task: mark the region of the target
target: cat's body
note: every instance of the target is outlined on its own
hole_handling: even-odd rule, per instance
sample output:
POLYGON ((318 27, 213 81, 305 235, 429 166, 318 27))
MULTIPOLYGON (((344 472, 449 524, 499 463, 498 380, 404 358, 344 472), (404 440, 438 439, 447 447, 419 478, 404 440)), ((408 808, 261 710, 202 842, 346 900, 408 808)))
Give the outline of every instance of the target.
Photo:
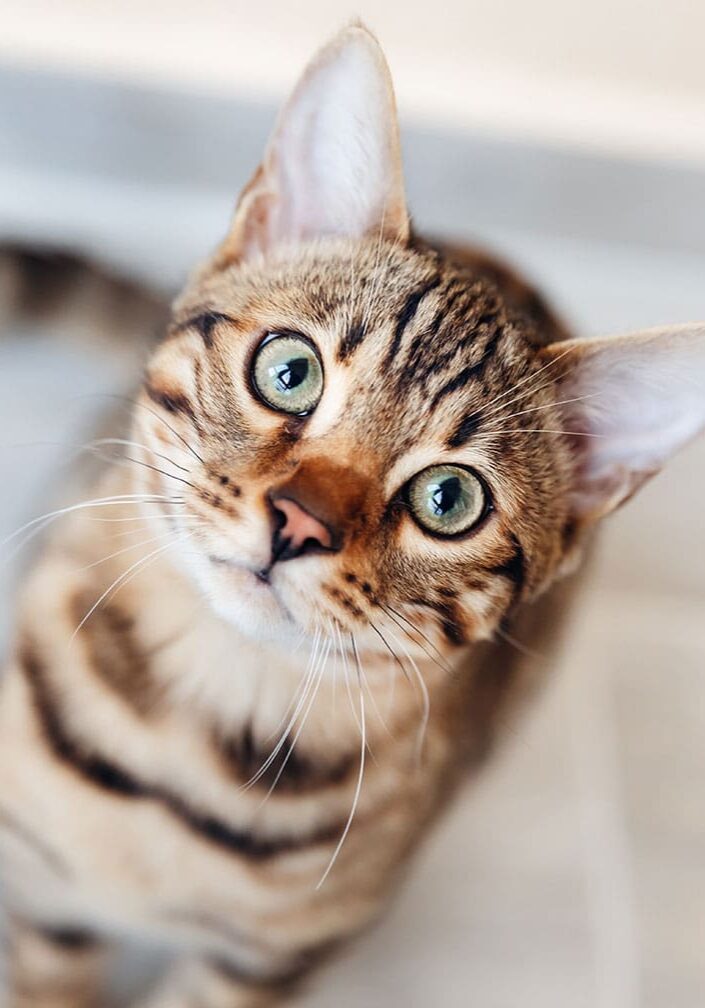
MULTIPOLYGON (((420 834, 468 770, 483 758, 507 709, 526 679, 527 658, 502 640, 464 656, 461 676, 433 654, 416 656, 428 692, 428 724, 424 727, 425 701, 411 664, 405 668, 387 653, 363 659, 366 745, 363 787, 351 828, 326 884, 316 888, 346 827, 358 781, 360 765, 359 689, 354 659, 324 653, 324 641, 315 642, 314 660, 326 664, 329 674, 305 698, 296 723, 306 721, 288 760, 288 742, 268 768, 266 763, 302 696, 300 688, 311 661, 311 647, 289 656, 276 645, 251 642, 212 613, 191 580, 159 556, 96 609, 76 633, 76 628, 100 597, 152 548, 156 530, 128 499, 145 491, 143 472, 130 465, 109 471, 90 497, 126 501, 69 516, 25 588, 16 653, 0 702, 0 815, 9 901, 15 912, 45 929, 88 933, 94 941, 131 933, 248 974, 263 991, 291 980, 382 911, 420 834)), ((484 272, 486 261, 468 249, 468 281, 484 272)), ((367 597, 362 585, 344 579, 345 598, 367 597)), ((509 569, 500 575, 511 595, 520 586, 509 569)), ((403 616, 390 633, 405 638, 403 616)))
MULTIPOLYGON (((15 926, 11 939, 14 1008, 80 1008, 91 1003, 104 941, 124 933, 143 935, 180 952, 183 958, 150 1003, 165 1008, 246 1008, 279 999, 312 965, 379 915, 429 824, 468 770, 484 755, 533 669, 501 636, 525 619, 543 635, 556 629, 560 606, 533 602, 574 562, 576 550, 596 517, 629 495, 666 449, 627 462, 580 446, 580 437, 606 437, 614 417, 595 411, 576 421, 575 409, 593 396, 560 361, 579 355, 593 385, 620 371, 599 341, 594 352, 571 340, 532 290, 474 253, 436 251, 410 238, 400 183, 392 102, 378 48, 362 28, 352 28, 323 53, 302 84, 262 168, 246 191, 231 236, 178 300, 167 336, 152 358, 125 445, 125 463, 104 475, 90 505, 67 516, 25 587, 14 654, 0 693, 0 844, 5 890, 15 926), (348 97, 351 65, 380 121, 347 152, 342 191, 332 186, 337 153, 316 132, 327 117, 305 118, 321 82, 331 103, 341 72, 348 97), (288 143, 327 152, 313 203, 304 177, 277 176, 288 143), (363 149, 365 173, 353 170, 363 149)), ((700 362, 704 333, 697 327, 674 334, 668 347, 700 362)), ((627 343, 635 356, 660 354, 662 335, 627 343)), ((679 416, 668 450, 703 421, 679 416)))

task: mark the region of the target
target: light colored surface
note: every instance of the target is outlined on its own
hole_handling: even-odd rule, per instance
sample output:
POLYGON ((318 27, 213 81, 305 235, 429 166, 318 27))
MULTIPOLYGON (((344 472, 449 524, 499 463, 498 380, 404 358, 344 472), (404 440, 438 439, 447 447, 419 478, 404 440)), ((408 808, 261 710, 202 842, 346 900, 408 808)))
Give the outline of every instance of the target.
POLYGON ((244 0, 110 0, 5 0, 1 9, 0 56, 36 66, 59 66, 128 79, 190 86, 237 96, 279 96, 290 88, 301 67, 323 40, 356 14, 365 18, 381 37, 393 66, 402 109, 406 114, 453 125, 592 148, 705 161, 705 64, 702 59, 705 6, 693 0, 594 0, 590 3, 555 0, 446 0, 440 6, 396 0, 365 0, 352 6, 345 0, 268 0, 259 4, 244 0))

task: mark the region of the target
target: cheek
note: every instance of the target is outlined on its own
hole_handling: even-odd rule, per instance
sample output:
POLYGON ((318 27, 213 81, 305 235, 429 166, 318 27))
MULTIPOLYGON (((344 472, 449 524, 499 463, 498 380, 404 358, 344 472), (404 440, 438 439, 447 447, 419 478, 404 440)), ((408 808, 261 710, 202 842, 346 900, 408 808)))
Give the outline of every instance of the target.
POLYGON ((249 489, 245 489, 246 480, 242 479, 236 484, 240 494, 235 498, 224 494, 222 486, 215 490, 192 493, 188 496, 183 510, 196 527, 194 541, 208 554, 218 559, 235 561, 254 569, 260 569, 266 565, 269 557, 271 537, 271 520, 264 498, 264 489, 250 481, 249 489))
POLYGON ((378 584, 382 602, 399 609, 441 648, 455 648, 490 637, 514 599, 515 584, 506 574, 497 576, 497 563, 501 567, 508 549, 497 527, 488 526, 483 532, 460 545, 452 542, 428 541, 408 522, 401 520, 396 530, 398 535, 390 537, 379 563, 374 583, 378 584))
POLYGON ((467 643, 488 639, 492 636, 504 616, 511 601, 511 594, 499 580, 494 580, 483 587, 464 592, 458 598, 455 605, 456 618, 462 629, 464 638, 467 643))

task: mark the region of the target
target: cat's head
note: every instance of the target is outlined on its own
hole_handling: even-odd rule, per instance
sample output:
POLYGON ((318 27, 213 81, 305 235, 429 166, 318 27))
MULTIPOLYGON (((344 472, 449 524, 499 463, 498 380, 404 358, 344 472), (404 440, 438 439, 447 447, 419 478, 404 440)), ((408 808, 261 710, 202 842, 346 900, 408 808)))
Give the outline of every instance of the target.
POLYGON ((242 195, 229 236, 177 301, 172 328, 150 363, 138 423, 139 439, 153 447, 150 489, 179 499, 167 509, 184 535, 183 560, 220 615, 250 635, 287 641, 318 630, 383 654, 390 639, 404 639, 407 647, 450 649, 490 634, 517 603, 535 596, 572 562, 582 533, 623 501, 705 422, 705 326, 699 325, 608 340, 547 343, 521 316, 507 309, 495 287, 412 239, 406 206, 394 98, 386 62, 374 38, 361 26, 345 30, 313 60, 283 112, 260 167, 242 195))

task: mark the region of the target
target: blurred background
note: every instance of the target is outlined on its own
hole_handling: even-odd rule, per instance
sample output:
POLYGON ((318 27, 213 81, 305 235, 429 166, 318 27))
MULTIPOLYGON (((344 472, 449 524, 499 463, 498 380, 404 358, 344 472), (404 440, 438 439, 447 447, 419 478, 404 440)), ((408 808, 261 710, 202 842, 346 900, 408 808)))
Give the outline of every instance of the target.
MULTIPOLYGON (((705 317, 705 6, 688 0, 492 0, 449 0, 435 5, 386 0, 351 7, 336 0, 261 1, 219 0, 4 0, 0 5, 0 240, 71 248, 169 293, 224 230, 238 190, 257 162, 278 105, 315 48, 352 16, 362 16, 382 39, 397 85, 412 206, 419 229, 484 241, 539 281, 578 331, 588 335, 705 317)), ((550 684, 488 771, 472 786, 424 851, 410 884, 388 920, 318 982, 301 1003, 311 1006, 539 1008, 701 1008, 705 999, 705 441, 689 449, 606 526, 583 599, 550 684)), ((2 340, 0 353, 0 539, 45 507, 75 445, 100 409, 100 396, 130 384, 126 356, 89 342, 73 346, 34 339, 26 331, 2 340)), ((0 567, 2 628, 10 624, 13 557, 0 567)))

